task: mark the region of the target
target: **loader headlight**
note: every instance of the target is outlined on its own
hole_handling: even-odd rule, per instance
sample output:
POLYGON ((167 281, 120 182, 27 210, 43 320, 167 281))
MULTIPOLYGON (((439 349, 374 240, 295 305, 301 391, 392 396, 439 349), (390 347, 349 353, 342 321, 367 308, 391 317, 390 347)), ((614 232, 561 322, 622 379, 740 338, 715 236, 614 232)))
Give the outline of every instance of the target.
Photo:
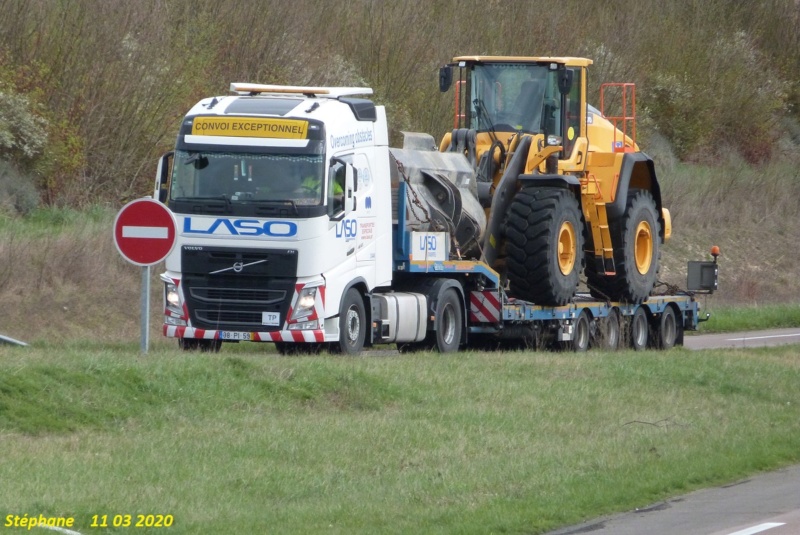
POLYGON ((549 135, 547 138, 547 145, 550 146, 560 146, 562 143, 562 138, 559 136, 553 135, 549 135))
POLYGON ((301 291, 298 298, 296 306, 291 318, 293 320, 304 318, 312 314, 316 299, 317 291, 317 287, 304 287, 301 291))

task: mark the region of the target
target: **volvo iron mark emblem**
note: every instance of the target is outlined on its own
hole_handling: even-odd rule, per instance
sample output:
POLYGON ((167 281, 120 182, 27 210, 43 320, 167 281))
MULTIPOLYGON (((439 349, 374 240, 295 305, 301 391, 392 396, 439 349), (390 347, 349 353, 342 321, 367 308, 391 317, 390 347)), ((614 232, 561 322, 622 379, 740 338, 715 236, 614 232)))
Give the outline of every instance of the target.
POLYGON ((210 272, 211 275, 221 273, 232 270, 236 273, 239 273, 243 271, 245 267, 267 262, 269 260, 265 259, 245 264, 241 261, 237 261, 230 267, 210 272))

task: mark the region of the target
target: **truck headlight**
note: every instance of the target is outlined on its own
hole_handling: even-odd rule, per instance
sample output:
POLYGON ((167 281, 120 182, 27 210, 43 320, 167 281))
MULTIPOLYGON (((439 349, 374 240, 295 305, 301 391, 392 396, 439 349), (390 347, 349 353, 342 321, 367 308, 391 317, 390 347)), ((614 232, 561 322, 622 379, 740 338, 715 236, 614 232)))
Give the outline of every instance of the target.
POLYGON ((297 320, 311 315, 314 309, 317 292, 317 287, 304 287, 299 294, 296 306, 292 314, 291 320, 297 320))
POLYGON ((177 287, 174 283, 169 282, 165 284, 165 295, 166 307, 169 311, 181 316, 183 312, 181 306, 181 302, 177 287))

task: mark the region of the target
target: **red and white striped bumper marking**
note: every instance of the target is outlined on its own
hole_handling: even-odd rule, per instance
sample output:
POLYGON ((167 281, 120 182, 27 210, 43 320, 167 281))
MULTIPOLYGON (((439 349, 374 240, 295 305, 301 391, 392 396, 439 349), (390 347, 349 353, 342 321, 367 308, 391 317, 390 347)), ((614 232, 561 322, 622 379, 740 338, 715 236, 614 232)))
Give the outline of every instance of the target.
POLYGON ((272 342, 284 342, 307 343, 319 343, 324 342, 324 332, 321 330, 295 330, 291 331, 281 331, 265 333, 255 333, 257 341, 272 342))
POLYGON ((470 323, 499 323, 501 308, 498 294, 493 291, 474 291, 470 293, 470 323))
MULTIPOLYGON (((291 331, 285 330, 284 331, 264 332, 253 332, 253 341, 268 342, 320 343, 325 341, 323 330, 295 330, 291 331)), ((214 330, 206 330, 189 327, 164 325, 164 336, 173 338, 218 339, 220 331, 214 330)))

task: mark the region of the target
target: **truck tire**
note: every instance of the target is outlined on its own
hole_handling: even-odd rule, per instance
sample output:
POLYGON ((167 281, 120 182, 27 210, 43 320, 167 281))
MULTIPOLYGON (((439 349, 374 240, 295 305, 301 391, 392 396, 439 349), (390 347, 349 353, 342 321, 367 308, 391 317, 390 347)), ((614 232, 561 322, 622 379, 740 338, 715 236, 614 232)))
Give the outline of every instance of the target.
POLYGON ((629 340, 630 346, 636 351, 641 351, 647 349, 650 336, 649 322, 644 308, 640 305, 631 317, 629 324, 629 340))
POLYGON ((339 328, 340 334, 339 342, 334 344, 333 350, 339 353, 353 355, 359 354, 363 348, 365 339, 367 325, 364 302, 358 290, 354 288, 350 288, 343 297, 340 309, 339 322, 339 328))
POLYGON ((179 338, 178 341, 179 348, 188 351, 212 352, 214 353, 219 352, 222 344, 221 340, 213 339, 201 339, 179 338))
POLYGON ((578 201, 569 190, 526 185, 517 194, 511 204, 505 227, 507 251, 507 274, 510 285, 510 292, 513 296, 542 305, 560 306, 569 302, 577 290, 583 255, 583 221, 578 201))
POLYGON ((275 342, 275 347, 279 354, 284 356, 305 355, 317 355, 323 350, 323 344, 317 343, 306 343, 284 342, 275 342))
POLYGON ((447 353, 456 351, 460 347, 463 324, 462 306, 457 293, 454 289, 450 288, 442 293, 436 307, 435 324, 436 347, 440 353, 447 353))
POLYGON ((659 269, 660 249, 660 226, 655 202, 650 192, 645 190, 632 190, 622 217, 615 221, 610 222, 611 237, 614 249, 615 275, 607 276, 598 273, 593 256, 587 259, 585 271, 590 291, 594 297, 638 304, 647 298, 655 285, 659 269))

